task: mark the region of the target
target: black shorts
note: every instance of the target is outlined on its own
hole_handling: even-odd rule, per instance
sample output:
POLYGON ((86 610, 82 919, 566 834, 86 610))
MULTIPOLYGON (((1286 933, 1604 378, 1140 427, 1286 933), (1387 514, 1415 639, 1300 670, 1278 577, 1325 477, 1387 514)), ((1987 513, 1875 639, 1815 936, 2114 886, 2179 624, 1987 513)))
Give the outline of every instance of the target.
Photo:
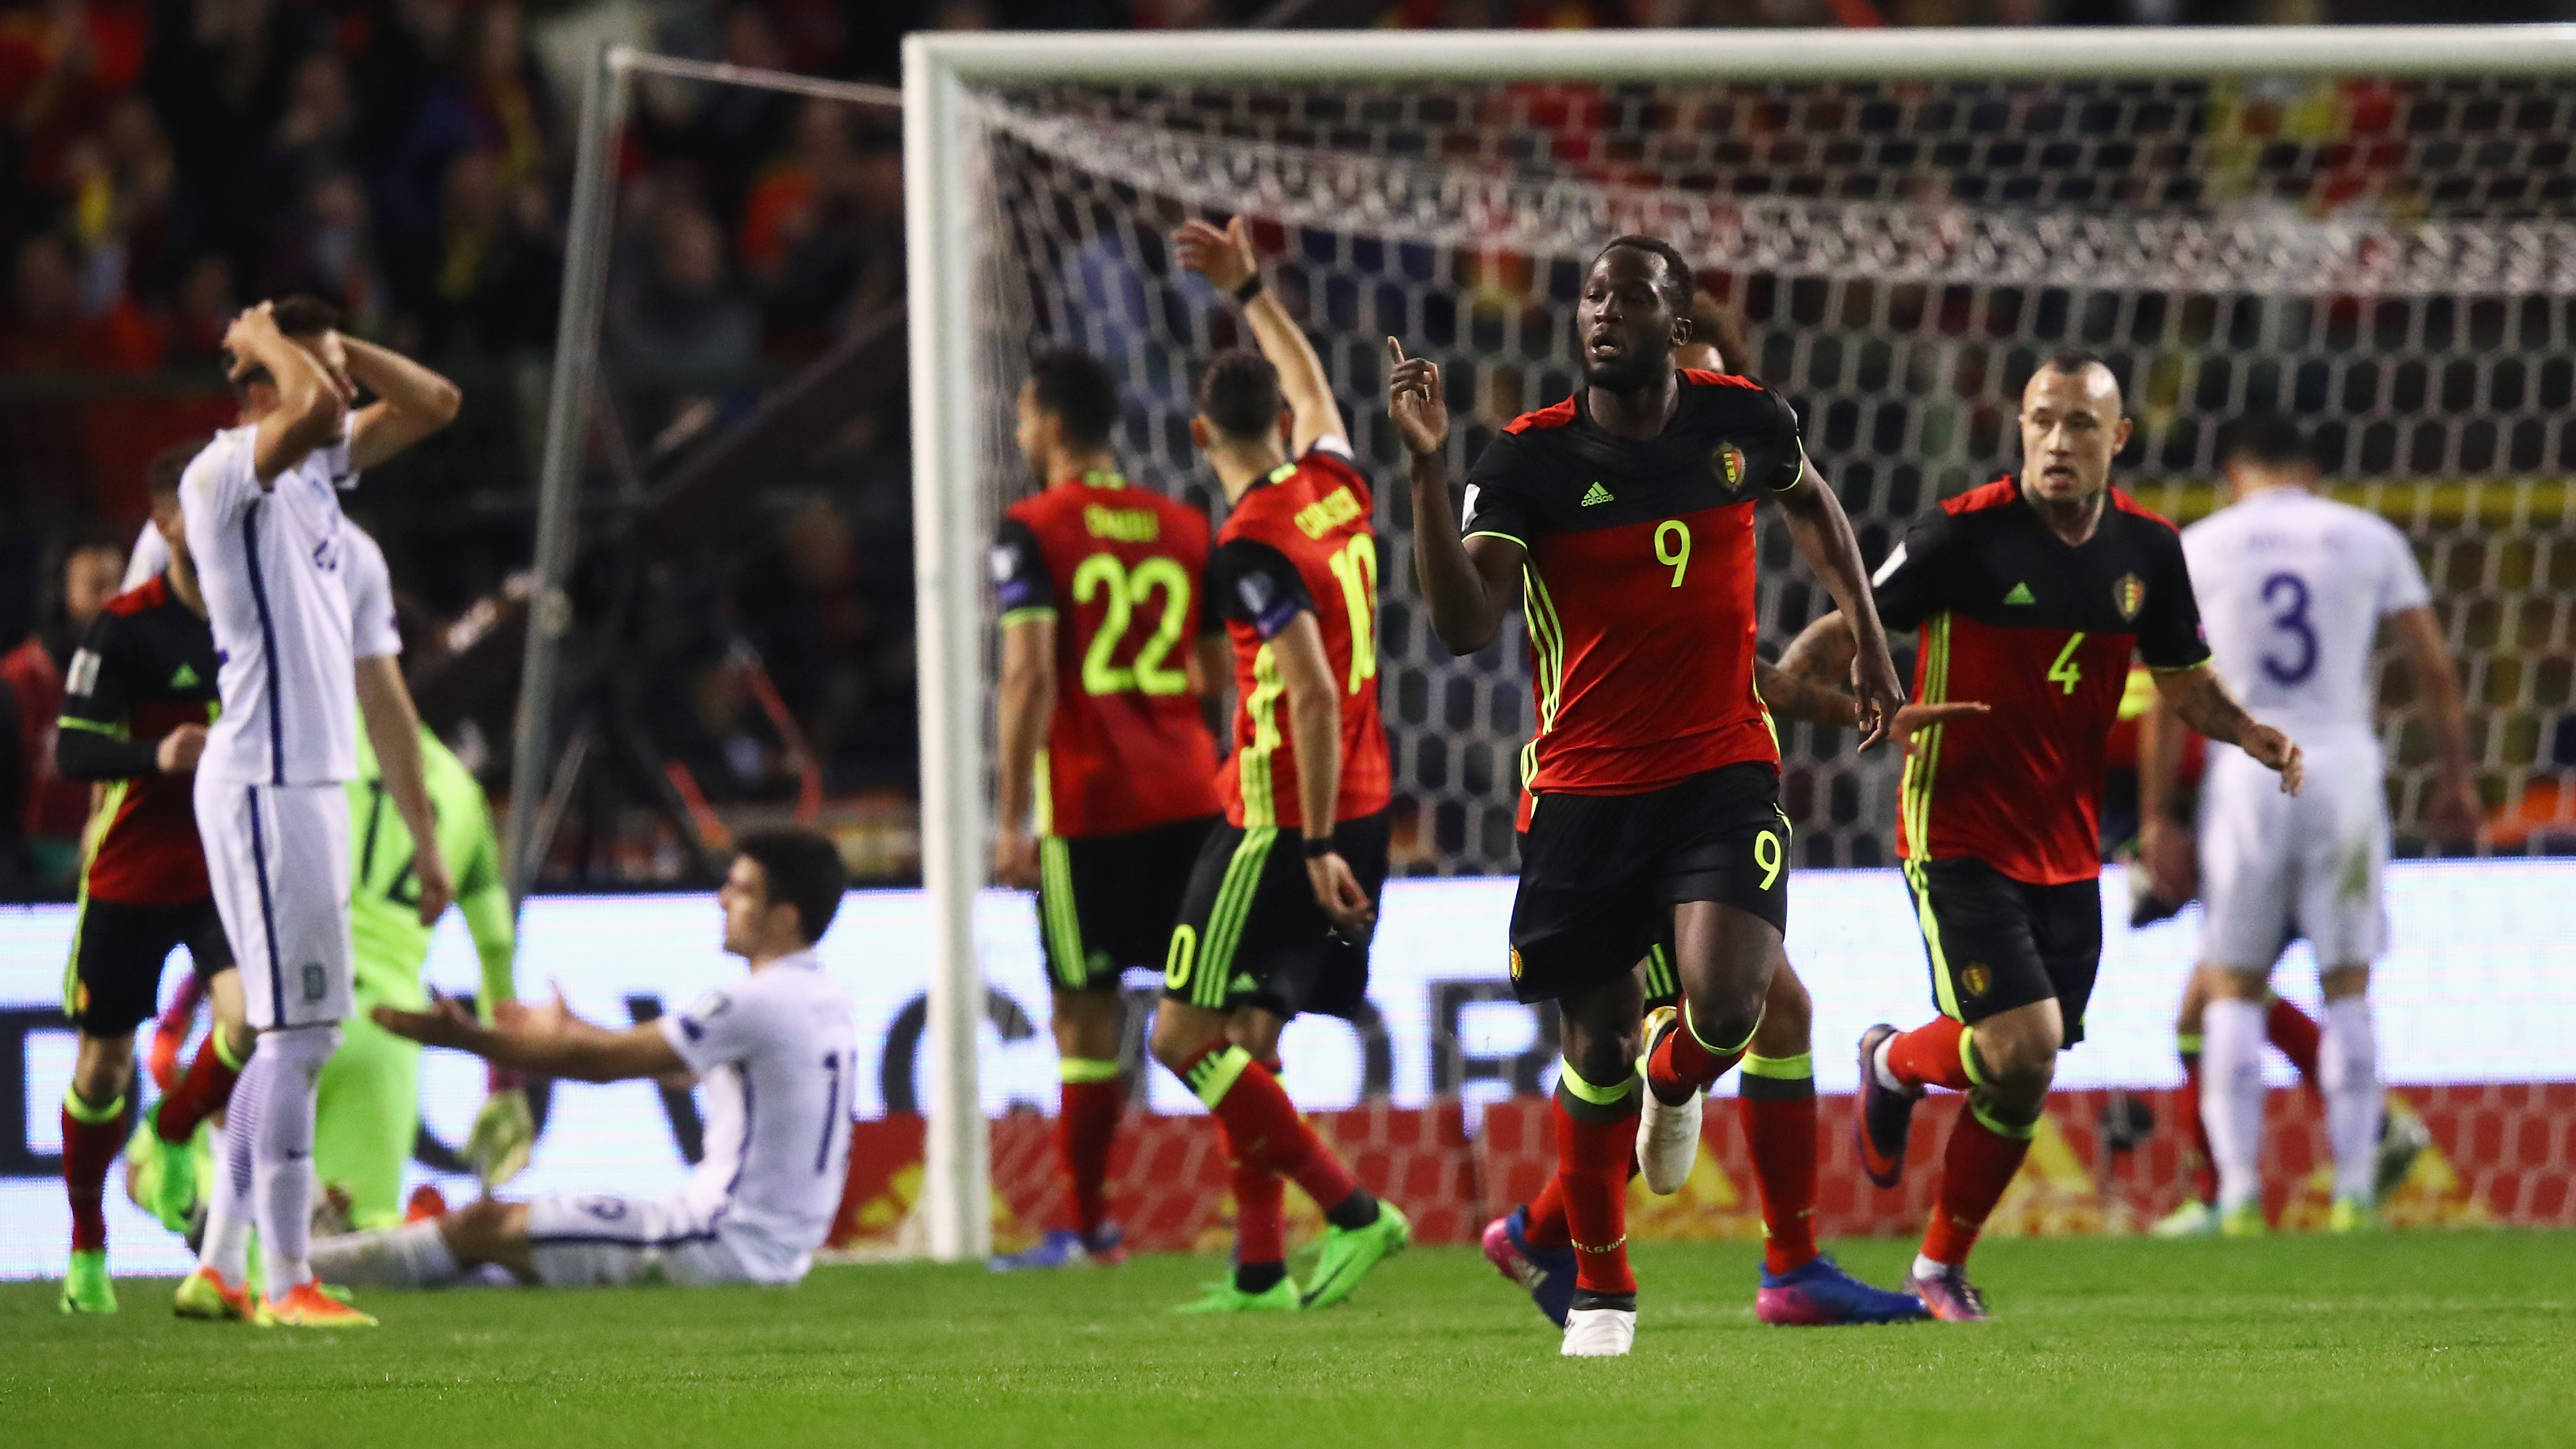
POLYGON ((2098 881, 2039 886, 2012 879, 1981 860, 1965 857, 1906 864, 1903 872, 1923 931, 1936 1005, 1943 1014, 1971 1024, 2009 1010, 2053 997, 2061 1003, 2064 1048, 2083 1040, 2085 1013, 2098 971, 2102 945, 2102 901, 2098 881))
MULTIPOLYGON (((1350 940, 1337 933, 1315 901, 1297 830, 1271 827, 1243 828, 1220 823, 1209 835, 1191 873, 1178 924, 1170 934, 1163 995, 1216 1012, 1254 1006, 1284 1017, 1313 1012, 1350 1018, 1366 998, 1369 940, 1350 940)), ((1384 810, 1336 825, 1333 842, 1373 905, 1379 901, 1388 869, 1390 812, 1384 810)))
POLYGON ((1750 912, 1785 934, 1790 825, 1778 806, 1778 771, 1768 763, 1746 762, 1711 770, 1650 792, 1622 796, 1543 795, 1534 802, 1529 830, 1520 836, 1521 874, 1511 921, 1511 971, 1515 992, 1523 1003, 1550 999, 1612 979, 1662 951, 1666 975, 1670 970, 1671 906, 1687 901, 1713 901, 1750 912))
POLYGON ((85 1036, 106 1037, 124 1036, 157 1013, 160 975, 173 948, 187 946, 198 976, 207 979, 235 965, 215 904, 210 900, 181 905, 138 905, 89 899, 83 903, 77 923, 65 988, 64 1013, 85 1036))
POLYGON ((1051 985, 1060 990, 1113 992, 1126 968, 1154 968, 1162 962, 1201 846, 1223 817, 1211 815, 1132 832, 1080 838, 1048 837, 1040 842, 1041 878, 1037 899, 1043 947, 1051 985))

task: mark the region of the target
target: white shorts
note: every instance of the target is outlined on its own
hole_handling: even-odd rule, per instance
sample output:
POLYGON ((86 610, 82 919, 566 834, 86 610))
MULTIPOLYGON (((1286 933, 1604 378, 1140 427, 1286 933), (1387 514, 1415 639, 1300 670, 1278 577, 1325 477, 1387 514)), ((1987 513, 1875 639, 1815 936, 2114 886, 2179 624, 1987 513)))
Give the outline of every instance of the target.
POLYGON ((2240 971, 2267 970, 2294 938, 2308 939, 2321 968, 2371 963, 2383 952, 2387 932, 2380 887, 2391 844, 2383 791, 2384 767, 2377 743, 2366 738, 2302 744, 2306 774, 2300 796, 2282 795, 2277 775, 2233 747, 2211 745, 2201 792, 2199 850, 2203 919, 2201 961, 2240 971))
POLYGON ((802 1278, 805 1264, 779 1265, 723 1223, 723 1209, 706 1210, 683 1195, 641 1200, 602 1196, 551 1195, 530 1200, 527 1226, 532 1260, 541 1281, 551 1287, 612 1286, 651 1282, 699 1287, 726 1284, 792 1284, 802 1278))
POLYGON ((348 900, 351 886, 348 795, 343 785, 284 786, 253 785, 199 775, 194 786, 195 811, 215 902, 237 963, 250 1026, 262 1029, 339 1023, 352 1014, 353 970, 348 900))

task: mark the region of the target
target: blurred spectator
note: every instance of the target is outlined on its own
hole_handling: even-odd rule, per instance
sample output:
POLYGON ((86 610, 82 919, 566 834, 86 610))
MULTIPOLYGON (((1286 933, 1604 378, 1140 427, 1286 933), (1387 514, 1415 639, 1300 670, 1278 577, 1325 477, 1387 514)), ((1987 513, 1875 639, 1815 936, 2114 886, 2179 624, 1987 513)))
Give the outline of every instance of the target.
POLYGON ((620 362, 717 380, 744 372, 757 354, 758 320, 751 303, 728 281, 722 234, 707 213, 690 207, 671 207, 659 221, 651 278, 635 295, 611 311, 608 330, 609 353, 620 362))
POLYGON ((442 198, 442 235, 425 340, 432 353, 499 355, 545 343, 551 336, 562 257, 554 239, 544 193, 533 180, 507 181, 505 163, 498 153, 476 150, 451 161, 442 198))
POLYGON ((387 285, 378 269, 366 193, 356 174, 344 171, 325 175, 312 185, 302 204, 280 217, 269 237, 259 296, 311 293, 339 307, 349 317, 353 331, 366 336, 381 333, 391 303, 387 285))
POLYGON ((799 722, 817 759, 829 765, 852 737, 871 702, 867 670, 879 631, 866 594, 856 535, 847 516, 829 498, 810 498, 780 519, 775 551, 744 571, 738 614, 787 707, 799 722))
POLYGON ((238 315, 242 305, 235 296, 231 263, 221 254, 206 254, 191 261, 181 273, 167 359, 170 366, 190 368, 215 361, 222 354, 222 340, 231 321, 238 315))
POLYGON ((813 99, 799 111, 793 150, 755 183, 744 210, 738 247, 747 273, 761 294, 770 352, 791 355, 813 352, 853 317, 898 297, 902 280, 900 158, 890 138, 875 138, 864 152, 854 140, 851 107, 813 99))
POLYGON ((19 807, 10 818, 19 837, 19 868, 55 885, 67 883, 90 803, 89 783, 60 776, 55 769, 55 734, 72 657, 90 623, 117 589, 126 562, 121 542, 101 529, 77 533, 48 551, 42 576, 36 627, 18 647, 0 659, 0 728, 10 735, 0 756, 13 780, 7 793, 19 807))

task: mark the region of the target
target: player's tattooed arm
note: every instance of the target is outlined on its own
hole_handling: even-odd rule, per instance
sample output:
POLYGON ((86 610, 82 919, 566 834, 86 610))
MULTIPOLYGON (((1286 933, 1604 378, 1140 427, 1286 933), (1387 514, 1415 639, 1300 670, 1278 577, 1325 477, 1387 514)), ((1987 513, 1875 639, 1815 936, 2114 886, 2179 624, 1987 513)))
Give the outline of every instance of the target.
POLYGON ((2299 746, 2281 731, 2256 721, 2234 700, 2208 664, 2155 672, 2158 695, 2185 724, 2210 739, 2235 746, 2280 775, 2283 793, 2298 794, 2303 778, 2303 760, 2299 746))
POLYGON ((1038 882, 1038 845, 1032 829, 1036 759, 1054 708, 1057 685, 1054 657, 1056 619, 1035 615, 1011 621, 1003 626, 1003 651, 997 707, 999 744, 998 814, 993 871, 995 883, 1019 889, 1034 889, 1038 882))
POLYGON ((1471 654, 1490 645, 1499 635, 1503 614, 1513 600, 1526 550, 1521 543, 1494 534, 1461 540, 1443 455, 1450 430, 1440 371, 1429 359, 1407 358, 1398 339, 1388 337, 1389 411, 1408 452, 1415 517, 1413 552, 1436 635, 1454 655, 1471 654))
POLYGON ((374 467, 449 425, 461 409, 462 392, 446 377, 388 349, 334 333, 350 377, 376 394, 378 401, 358 411, 349 421, 352 465, 361 470, 374 467))
MULTIPOLYGON (((1292 451, 1302 455, 1320 436, 1347 436, 1347 430, 1322 363, 1309 340, 1275 296, 1263 289, 1241 306, 1261 354, 1277 369, 1282 399, 1290 410, 1292 451)), ((1176 254, 1183 266, 1206 277, 1216 287, 1235 296, 1259 276, 1257 258, 1244 216, 1233 216, 1222 230, 1203 220, 1192 219, 1171 234, 1176 254)))
POLYGON ((1798 481, 1776 495, 1797 551, 1822 579, 1835 600, 1851 645, 1849 670, 1863 749, 1886 737, 1907 697, 1896 673, 1854 533, 1838 500, 1801 453, 1798 481))

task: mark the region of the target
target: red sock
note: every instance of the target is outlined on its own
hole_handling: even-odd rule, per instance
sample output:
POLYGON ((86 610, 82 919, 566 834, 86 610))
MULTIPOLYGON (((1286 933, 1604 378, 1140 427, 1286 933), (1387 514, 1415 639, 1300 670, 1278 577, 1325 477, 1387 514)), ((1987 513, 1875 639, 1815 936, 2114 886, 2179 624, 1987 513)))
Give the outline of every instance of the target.
POLYGON ((1187 1062, 1179 1073, 1225 1127, 1238 1161, 1264 1168, 1295 1181, 1327 1214, 1361 1191, 1356 1181, 1335 1155, 1312 1132, 1272 1073, 1239 1048, 1220 1041, 1187 1062))
MULTIPOLYGON (((1531 1248, 1543 1250, 1562 1250, 1570 1247, 1571 1240, 1562 1187, 1558 1179, 1552 1175, 1541 1191, 1527 1206, 1528 1219, 1524 1231, 1524 1240, 1531 1248)), ((1632 1180, 1642 1170, 1632 1154, 1627 1165, 1627 1176, 1632 1180)))
POLYGON ((1069 1220, 1061 1223, 1089 1239, 1105 1221, 1105 1182, 1111 1150, 1124 1106, 1124 1087, 1115 1075, 1115 1063, 1108 1063, 1111 1074, 1104 1079, 1065 1081, 1060 1087, 1060 1111, 1054 1134, 1060 1172, 1066 1188, 1065 1212, 1069 1220))
POLYGON ((1964 1093, 1972 1086, 1962 1055, 1962 1043, 1968 1031, 1966 1024, 1945 1015, 1915 1029, 1897 1035, 1887 1043, 1886 1058, 1890 1073, 1909 1088, 1919 1090, 1930 1085, 1964 1093))
POLYGON ((2316 1022, 2294 1004, 2273 995, 2268 1001, 2265 1021, 2267 1040, 2296 1067, 2311 1091, 2317 1090, 2319 1053, 2321 1032, 2316 1022))
POLYGON ((157 1134, 164 1142, 183 1143, 190 1141, 199 1125, 209 1116, 225 1107, 239 1073, 239 1064, 227 1061, 221 1045, 223 1029, 220 1024, 210 1029, 186 1073, 161 1102, 155 1118, 157 1134))
POLYGON ((1972 1107, 1962 1107, 1949 1138, 1932 1221, 1921 1252, 1933 1261, 1954 1266, 1964 1264, 1985 1222, 2013 1178, 2030 1147, 2030 1135, 2007 1136, 1987 1124, 1972 1107))
POLYGON ((1566 1088, 1559 1086, 1554 1111, 1559 1163, 1557 1175, 1571 1242, 1577 1254, 1577 1290, 1630 1295, 1637 1290, 1625 1249, 1625 1205, 1629 1163, 1633 1160, 1640 1104, 1632 1089, 1621 1114, 1603 1121, 1608 1111, 1619 1110, 1577 1100, 1584 1118, 1568 1111, 1566 1088))
POLYGON ((2185 1079, 2175 1096, 2175 1110, 2186 1124, 2192 1139, 2191 1181, 2194 1197, 2204 1203, 2215 1203, 2216 1178, 2210 1144, 2201 1114, 2199 1089, 2201 1060, 2196 1038, 2192 1038, 2192 1047, 2179 1052, 2185 1079))
POLYGON ((1701 1041, 1693 1027, 1687 1002, 1681 1007, 1679 1028, 1663 1034, 1649 1058, 1646 1083, 1663 1103, 1679 1104, 1692 1094, 1705 1090, 1739 1062, 1750 1044, 1750 1037, 1730 1050, 1713 1048, 1701 1041))
POLYGON ((1795 1083, 1764 1077, 1746 1077, 1738 1103, 1739 1119, 1754 1167, 1765 1232, 1765 1267, 1776 1276, 1799 1268, 1817 1257, 1813 1220, 1818 1174, 1818 1110, 1811 1077, 1803 1079, 1804 1092, 1794 1091, 1795 1083), (1755 1096, 1757 1083, 1765 1090, 1755 1096))
POLYGON ((103 1207, 104 1180, 123 1143, 126 1099, 121 1096, 104 1107, 92 1107, 68 1092, 61 1107, 62 1157, 64 1181, 72 1219, 72 1248, 76 1251, 102 1250, 108 1244, 103 1207))
POLYGON ((1232 1184, 1237 1207, 1237 1262, 1242 1265, 1261 1265, 1285 1263, 1284 1213, 1285 1180, 1274 1171, 1236 1161, 1232 1170, 1232 1184))

